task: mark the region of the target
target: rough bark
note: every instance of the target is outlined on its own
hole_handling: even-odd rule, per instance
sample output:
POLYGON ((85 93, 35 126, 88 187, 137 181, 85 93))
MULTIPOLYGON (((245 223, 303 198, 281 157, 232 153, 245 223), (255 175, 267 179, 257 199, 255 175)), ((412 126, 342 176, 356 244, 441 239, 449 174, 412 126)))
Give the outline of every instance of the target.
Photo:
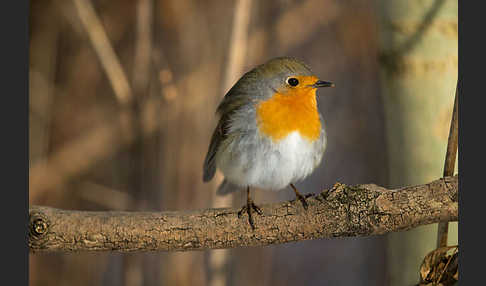
POLYGON ((299 200, 295 201, 266 205, 261 205, 264 215, 254 217, 256 227, 254 231, 250 228, 246 217, 237 218, 238 209, 226 208, 179 212, 101 212, 62 210, 40 206, 33 206, 30 210, 29 233, 29 247, 32 252, 49 251, 75 252, 80 251, 180 251, 238 247, 243 246, 258 246, 321 238, 377 235, 410 229, 422 225, 444 221, 456 221, 458 217, 458 175, 440 179, 427 184, 391 190, 372 184, 351 186, 336 183, 331 190, 327 190, 308 198, 309 208, 305 212, 299 200))

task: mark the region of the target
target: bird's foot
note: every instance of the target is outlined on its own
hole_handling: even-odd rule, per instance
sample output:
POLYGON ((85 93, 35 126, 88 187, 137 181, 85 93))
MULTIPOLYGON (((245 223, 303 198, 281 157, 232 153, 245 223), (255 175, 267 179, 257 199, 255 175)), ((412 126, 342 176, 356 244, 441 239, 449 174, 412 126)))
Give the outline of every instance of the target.
POLYGON ((245 211, 248 215, 248 220, 250 225, 253 230, 255 229, 254 223, 252 215, 253 211, 254 211, 260 215, 264 214, 263 213, 263 210, 262 212, 261 208, 254 204, 254 202, 250 199, 249 198, 246 205, 244 205, 238 213, 238 218, 241 218, 242 215, 245 211))
POLYGON ((301 202, 305 210, 309 209, 308 208, 308 204, 306 200, 305 199, 313 195, 311 194, 302 195, 293 184, 290 184, 290 185, 294 192, 296 196, 301 202))
POLYGON ((300 194, 296 194, 296 196, 301 202, 305 210, 309 209, 308 208, 308 204, 306 200, 307 197, 312 196, 310 195, 303 196, 300 194))

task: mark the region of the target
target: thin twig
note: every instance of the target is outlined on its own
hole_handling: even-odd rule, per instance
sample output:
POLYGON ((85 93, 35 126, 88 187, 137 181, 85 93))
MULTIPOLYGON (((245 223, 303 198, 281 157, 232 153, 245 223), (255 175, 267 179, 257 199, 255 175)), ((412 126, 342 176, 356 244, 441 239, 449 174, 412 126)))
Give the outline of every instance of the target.
MULTIPOLYGON (((451 176, 453 175, 455 166, 457 150, 458 146, 458 95, 459 81, 456 86, 456 90, 453 111, 452 119, 451 120, 450 131, 448 140, 446 156, 444 166, 444 177, 451 176)), ((443 247, 447 246, 448 234, 448 222, 440 222, 438 228, 437 244, 437 248, 443 247)))
POLYGON ((150 77, 152 58, 152 27, 153 23, 152 18, 153 0, 139 0, 137 5, 136 30, 135 55, 132 79, 133 77, 133 87, 135 94, 145 94, 147 90, 150 77))
POLYGON ((106 73, 117 98, 122 105, 128 103, 132 97, 132 91, 126 75, 114 50, 111 44, 100 20, 96 13, 90 0, 73 0, 74 3, 82 24, 86 31, 100 61, 102 66, 106 73))
POLYGON ((248 34, 250 15, 252 0, 240 0, 236 2, 235 11, 230 42, 228 62, 223 88, 225 92, 233 85, 240 75, 243 67, 248 45, 248 34))

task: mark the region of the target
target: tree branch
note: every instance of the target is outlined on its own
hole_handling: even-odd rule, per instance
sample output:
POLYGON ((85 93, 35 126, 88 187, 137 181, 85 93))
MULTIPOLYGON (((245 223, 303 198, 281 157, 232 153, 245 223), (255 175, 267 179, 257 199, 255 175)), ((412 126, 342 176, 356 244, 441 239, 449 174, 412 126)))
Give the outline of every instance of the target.
POLYGON ((246 217, 237 218, 238 209, 212 209, 196 211, 172 212, 103 212, 61 210, 36 205, 30 208, 29 235, 29 247, 32 252, 43 251, 60 251, 65 252, 88 251, 179 251, 266 245, 321 238, 377 235, 410 229, 422 225, 444 221, 455 221, 458 217, 458 175, 440 179, 424 185, 407 187, 391 191, 373 184, 352 186, 336 183, 331 190, 327 190, 308 198, 309 208, 305 211, 299 201, 295 201, 265 205, 261 206, 264 214, 254 216, 256 229, 252 231, 246 217))

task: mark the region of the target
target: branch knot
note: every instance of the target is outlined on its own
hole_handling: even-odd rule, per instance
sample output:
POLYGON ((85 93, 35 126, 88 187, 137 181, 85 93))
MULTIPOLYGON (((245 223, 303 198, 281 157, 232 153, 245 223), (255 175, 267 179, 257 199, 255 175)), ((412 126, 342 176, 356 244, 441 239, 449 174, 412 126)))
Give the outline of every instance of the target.
POLYGON ((45 240, 48 232, 49 232, 49 228, 50 224, 48 219, 46 215, 41 212, 36 210, 32 210, 29 215, 29 228, 28 232, 29 236, 29 247, 32 249, 39 249, 45 240))

